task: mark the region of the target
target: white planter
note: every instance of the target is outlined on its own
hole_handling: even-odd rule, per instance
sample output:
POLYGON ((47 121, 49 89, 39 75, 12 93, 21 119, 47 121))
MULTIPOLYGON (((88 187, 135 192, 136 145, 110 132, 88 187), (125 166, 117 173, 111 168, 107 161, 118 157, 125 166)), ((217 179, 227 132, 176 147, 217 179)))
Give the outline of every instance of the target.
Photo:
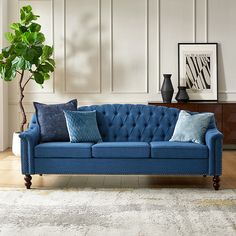
POLYGON ((19 136, 20 133, 14 132, 13 134, 12 147, 12 151, 15 156, 19 156, 20 158, 21 152, 21 140, 19 136))

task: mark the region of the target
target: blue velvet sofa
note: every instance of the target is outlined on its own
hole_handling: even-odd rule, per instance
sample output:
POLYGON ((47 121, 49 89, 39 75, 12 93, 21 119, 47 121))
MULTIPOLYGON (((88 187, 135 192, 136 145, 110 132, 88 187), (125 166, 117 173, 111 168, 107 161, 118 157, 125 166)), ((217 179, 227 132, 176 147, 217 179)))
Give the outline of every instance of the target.
POLYGON ((219 187, 220 176, 222 172, 222 141, 223 135, 217 130, 214 119, 211 123, 205 135, 205 145, 193 143, 179 142, 170 142, 178 117, 180 110, 161 106, 122 104, 108 104, 79 107, 78 110, 83 111, 96 110, 98 127, 104 142, 98 144, 88 143, 55 142, 45 143, 40 143, 40 129, 34 114, 28 130, 20 134, 21 142, 21 156, 22 172, 25 176, 25 186, 30 189, 32 176, 30 175, 41 174, 104 174, 171 175, 194 175, 213 176, 213 186, 217 191, 219 187))

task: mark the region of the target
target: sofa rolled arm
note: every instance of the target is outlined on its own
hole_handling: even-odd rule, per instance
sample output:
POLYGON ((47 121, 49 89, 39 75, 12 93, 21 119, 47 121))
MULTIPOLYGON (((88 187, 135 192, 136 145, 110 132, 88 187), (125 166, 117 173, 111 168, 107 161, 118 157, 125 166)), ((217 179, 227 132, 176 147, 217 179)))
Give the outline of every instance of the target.
POLYGON ((214 129, 208 129, 205 136, 205 140, 207 147, 208 145, 209 153, 209 171, 208 175, 216 176, 220 176, 222 173, 222 152, 223 134, 216 128, 212 128, 214 129))
POLYGON ((27 130, 26 131, 21 133, 19 136, 21 139, 21 158, 22 174, 34 174, 34 159, 33 161, 34 155, 34 150, 35 146, 39 143, 40 137, 39 127, 35 125, 36 126, 31 127, 27 130))

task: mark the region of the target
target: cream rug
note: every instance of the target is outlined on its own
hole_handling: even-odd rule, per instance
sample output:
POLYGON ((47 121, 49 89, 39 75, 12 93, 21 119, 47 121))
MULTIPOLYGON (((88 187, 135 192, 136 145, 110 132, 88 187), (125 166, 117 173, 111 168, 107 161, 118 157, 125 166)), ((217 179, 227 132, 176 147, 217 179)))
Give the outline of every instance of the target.
POLYGON ((236 235, 236 190, 222 190, 217 192, 213 190, 197 189, 97 189, 37 190, 20 190, 0 189, 0 235, 13 236, 41 235, 96 236, 154 236, 158 235, 163 236, 181 235, 186 236, 205 235, 223 236, 236 235))

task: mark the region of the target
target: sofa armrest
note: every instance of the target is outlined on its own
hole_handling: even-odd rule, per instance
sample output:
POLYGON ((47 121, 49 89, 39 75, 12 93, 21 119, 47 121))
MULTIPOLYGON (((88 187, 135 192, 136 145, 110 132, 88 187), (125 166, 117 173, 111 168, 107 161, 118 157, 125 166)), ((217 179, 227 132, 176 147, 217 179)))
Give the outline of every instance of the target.
POLYGON ((214 128, 212 129, 208 129, 205 136, 205 140, 207 147, 208 145, 209 153, 209 173, 207 174, 215 176, 216 175, 220 176, 222 173, 222 148, 223 134, 216 129, 218 128, 214 128))
POLYGON ((34 155, 34 150, 35 146, 39 143, 40 137, 39 127, 35 125, 24 132, 22 132, 19 136, 21 139, 21 159, 22 173, 25 174, 34 174, 34 159, 33 161, 34 155))

